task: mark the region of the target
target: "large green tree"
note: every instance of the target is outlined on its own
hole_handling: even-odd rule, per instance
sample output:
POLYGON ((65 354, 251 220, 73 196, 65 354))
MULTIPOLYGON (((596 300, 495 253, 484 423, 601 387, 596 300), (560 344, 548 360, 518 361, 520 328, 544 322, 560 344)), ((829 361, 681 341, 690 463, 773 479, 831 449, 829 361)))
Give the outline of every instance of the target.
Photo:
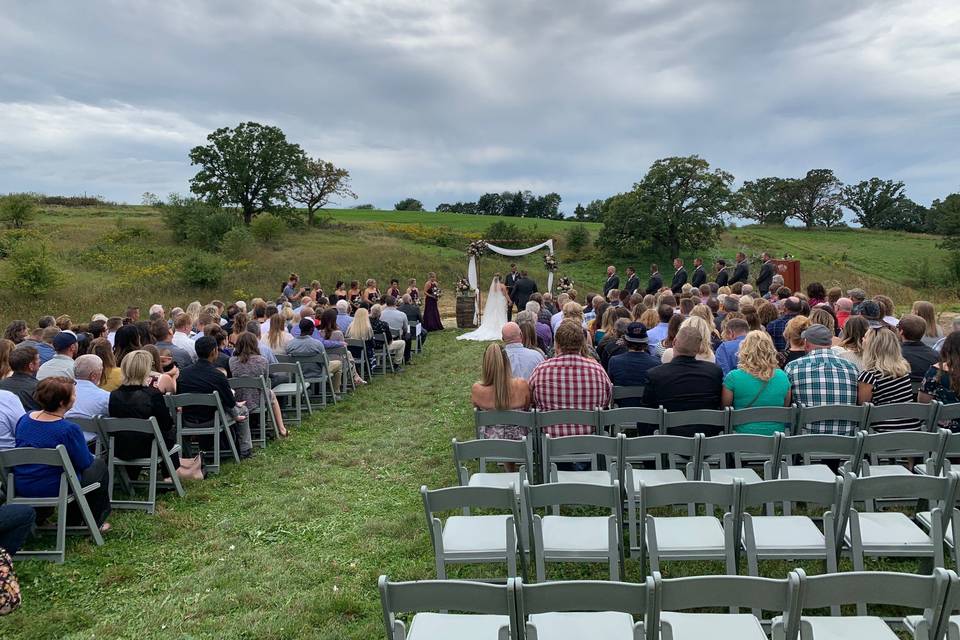
POLYGON ((831 169, 814 169, 807 172, 806 177, 790 180, 789 184, 792 198, 792 216, 809 228, 820 225, 827 226, 833 226, 842 220, 842 191, 843 185, 831 169))
POLYGON ((955 193, 947 196, 943 199, 934 200, 929 211, 931 225, 936 231, 944 236, 943 246, 953 251, 960 251, 960 193, 955 193))
POLYGON ((315 225, 315 212, 327 204, 335 197, 356 199, 357 195, 350 189, 350 175, 348 170, 335 166, 332 162, 315 159, 307 158, 291 182, 289 190, 289 196, 292 201, 305 205, 307 212, 307 220, 310 225, 315 225))
POLYGON ((725 216, 733 214, 737 198, 730 188, 734 178, 732 174, 719 169, 711 169, 707 161, 697 156, 664 158, 656 161, 642 180, 635 184, 632 191, 612 197, 605 202, 603 217, 604 226, 597 243, 609 253, 631 254, 644 247, 669 250, 671 256, 678 256, 682 251, 694 249, 704 250, 714 246, 723 227, 725 216))
POLYGON ((925 223, 926 212, 925 208, 906 197, 904 192, 905 186, 902 181, 885 180, 876 177, 847 186, 843 189, 843 204, 854 213, 858 223, 866 228, 888 230, 921 231, 925 223))
POLYGON ((751 220, 763 225, 783 225, 792 212, 792 181, 776 177, 766 177, 750 181, 745 181, 737 193, 739 197, 736 213, 738 217, 751 220))
POLYGON ((245 224, 249 225, 256 214, 289 205, 289 188, 305 164, 305 156, 299 145, 288 142, 282 130, 277 127, 247 121, 234 128, 225 127, 218 129, 207 136, 208 144, 194 147, 189 154, 191 163, 202 167, 191 181, 191 191, 218 206, 235 206, 241 209, 245 224))

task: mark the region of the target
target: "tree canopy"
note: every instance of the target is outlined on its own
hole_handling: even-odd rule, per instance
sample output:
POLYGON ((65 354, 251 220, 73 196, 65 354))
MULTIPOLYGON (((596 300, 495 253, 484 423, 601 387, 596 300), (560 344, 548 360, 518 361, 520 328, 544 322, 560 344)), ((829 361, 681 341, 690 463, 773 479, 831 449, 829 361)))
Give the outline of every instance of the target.
POLYGON ((905 186, 902 181, 885 180, 876 177, 843 188, 843 204, 854 213, 857 222, 865 228, 887 230, 920 231, 924 228, 926 215, 925 208, 906 197, 904 192, 905 186))
POLYGON ((394 208, 398 211, 424 211, 423 203, 415 198, 406 198, 395 204, 394 208))
POLYGON ((738 205, 736 213, 739 217, 751 220, 763 225, 776 224, 784 224, 792 212, 791 201, 791 180, 775 177, 765 177, 750 181, 745 181, 738 191, 738 205))
POLYGON ((289 196, 292 201, 305 205, 307 212, 307 220, 310 225, 315 225, 315 212, 329 203, 333 197, 357 199, 357 195, 350 189, 350 173, 345 169, 337 167, 333 163, 319 159, 306 158, 303 164, 292 179, 289 189, 289 196))
POLYGON ((249 224, 256 214, 289 205, 289 189, 304 165, 305 156, 300 146, 289 142, 280 128, 247 121, 232 128, 227 127, 219 128, 207 136, 209 144, 195 147, 189 153, 191 163, 201 167, 191 181, 191 191, 216 206, 235 206, 241 209, 245 224, 249 224))

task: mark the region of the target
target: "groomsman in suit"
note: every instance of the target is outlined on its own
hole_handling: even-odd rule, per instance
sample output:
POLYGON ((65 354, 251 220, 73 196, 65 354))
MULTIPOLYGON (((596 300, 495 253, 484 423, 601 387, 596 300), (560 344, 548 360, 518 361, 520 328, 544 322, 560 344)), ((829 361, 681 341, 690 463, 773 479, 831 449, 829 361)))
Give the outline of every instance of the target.
MULTIPOLYGON (((516 264, 510 264, 510 272, 505 276, 504 283, 508 291, 513 291, 513 287, 520 276, 517 270, 516 264)), ((508 308, 508 320, 512 319, 513 305, 513 301, 508 308)), ((511 294, 511 300, 513 300, 512 292, 511 294)), ((518 307, 518 311, 523 309, 518 307)))
POLYGON ((687 282, 688 275, 683 266, 683 261, 679 258, 675 258, 673 262, 673 266, 675 270, 671 285, 671 289, 675 295, 681 293, 683 285, 687 282))
POLYGON ((663 287, 663 282, 661 274, 659 272, 657 264, 651 264, 650 271, 651 269, 651 274, 645 294, 649 294, 656 295, 659 290, 663 287))
POLYGON ((619 289, 619 278, 616 274, 616 267, 611 265, 607 269, 607 279, 604 285, 603 290, 604 298, 606 299, 608 294, 611 289, 619 289))
POLYGON ((729 281, 729 275, 727 268, 726 262, 723 258, 716 261, 716 277, 715 281, 718 287, 727 286, 729 281))
POLYGON ((749 279, 749 264, 744 253, 739 252, 735 255, 737 261, 734 270, 733 276, 728 284, 732 285, 738 283, 738 282, 747 284, 749 279))
POLYGON ((774 274, 774 267, 772 263, 772 259, 768 252, 763 252, 762 257, 763 263, 756 281, 757 288, 761 296, 766 296, 770 288, 774 274))
POLYGON ((628 265, 627 270, 628 281, 627 280, 624 288, 630 296, 631 295, 636 292, 640 285, 638 276, 636 274, 634 267, 628 265))
POLYGON ((519 275, 510 291, 511 300, 517 305, 519 311, 525 310, 527 302, 529 301, 531 295, 538 291, 536 283, 531 279, 527 277, 527 272, 522 270, 519 275))
POLYGON ((706 282, 707 277, 703 268, 703 260, 699 257, 694 259, 694 265, 695 267, 691 278, 691 282, 694 287, 698 288, 706 282))

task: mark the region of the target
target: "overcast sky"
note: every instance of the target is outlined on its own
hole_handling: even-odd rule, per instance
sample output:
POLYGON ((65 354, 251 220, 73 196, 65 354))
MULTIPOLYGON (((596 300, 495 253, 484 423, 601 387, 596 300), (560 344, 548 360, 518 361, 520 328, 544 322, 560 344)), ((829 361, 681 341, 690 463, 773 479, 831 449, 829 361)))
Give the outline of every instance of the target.
POLYGON ((247 120, 276 124, 311 154, 350 169, 360 202, 386 207, 410 195, 432 208, 441 201, 473 200, 486 191, 523 189, 561 194, 564 209, 629 189, 656 158, 697 153, 743 180, 769 175, 796 176, 811 168, 831 167, 847 183, 875 176, 904 180, 909 196, 924 204, 960 189, 960 4, 957 0, 875 1, 763 0, 610 2, 493 0, 283 1, 34 0, 4 3, 0 18, 0 192, 29 190, 57 194, 95 193, 117 201, 138 202, 143 191, 186 193, 193 173, 186 153, 213 129, 247 120))

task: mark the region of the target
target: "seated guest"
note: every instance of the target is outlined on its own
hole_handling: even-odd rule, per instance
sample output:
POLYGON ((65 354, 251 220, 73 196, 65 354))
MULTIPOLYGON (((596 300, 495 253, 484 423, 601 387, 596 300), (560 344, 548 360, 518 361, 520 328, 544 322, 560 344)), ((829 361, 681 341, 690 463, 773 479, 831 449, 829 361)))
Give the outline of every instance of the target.
POLYGON ((278 313, 271 316, 268 322, 268 329, 263 340, 275 355, 286 355, 286 347, 294 337, 286 330, 286 323, 282 315, 278 313))
MULTIPOLYGON (((375 360, 374 355, 375 344, 373 338, 374 333, 369 318, 369 314, 368 310, 364 308, 360 308, 356 312, 354 317, 345 335, 345 339, 363 341, 366 353, 371 368, 375 360)), ((358 346, 348 346, 348 349, 353 357, 359 361, 362 356, 364 349, 358 346)))
MULTIPOLYGON (((648 352, 648 333, 644 325, 638 322, 629 322, 626 327, 622 339, 625 344, 626 352, 614 355, 610 358, 608 370, 610 379, 615 386, 631 387, 647 385, 647 372, 651 369, 660 365, 659 361, 648 352)), ((618 401, 619 406, 642 406, 642 398, 628 398, 618 401)))
POLYGON ((42 364, 37 373, 37 380, 41 381, 48 377, 66 377, 74 380, 74 361, 77 351, 77 338, 73 333, 62 331, 53 338, 53 346, 56 353, 53 358, 42 364))
POLYGON ((215 338, 217 345, 217 352, 214 361, 215 367, 221 369, 226 377, 231 377, 231 373, 229 367, 229 358, 232 353, 228 348, 228 334, 223 328, 215 324, 209 324, 204 329, 204 336, 215 338))
POLYGON ((783 336, 787 343, 787 349, 778 352, 778 363, 781 368, 785 368, 787 364, 805 356, 807 352, 805 348, 805 343, 802 337, 802 333, 811 325, 809 318, 802 316, 796 316, 789 321, 784 329, 783 336))
POLYGON ((68 418, 92 418, 99 415, 104 417, 109 416, 109 401, 110 393, 98 386, 102 377, 103 363, 97 355, 87 354, 78 357, 75 362, 76 398, 73 406, 64 416, 68 418))
MULTIPOLYGON (((786 365, 785 370, 790 380, 793 399, 808 407, 837 404, 856 404, 858 387, 857 383, 858 369, 852 362, 836 355, 831 348, 833 335, 828 328, 822 325, 812 324, 802 334, 807 355, 786 365)), ((815 433, 841 435, 852 435, 857 424, 843 420, 825 420, 807 425, 801 425, 801 433, 815 433)))
MULTIPOLYGON (((720 408, 723 373, 716 364, 696 359, 696 355, 701 352, 704 340, 702 333, 696 326, 688 325, 681 327, 673 344, 674 355, 672 361, 648 370, 643 402, 644 406, 655 408, 662 406, 668 411, 681 411, 701 409, 716 409, 720 408)), ((723 428, 704 425, 691 425, 672 430, 671 435, 692 436, 698 432, 710 436, 721 432, 723 428)))
POLYGON ((409 321, 406 314, 396 308, 396 298, 388 294, 383 299, 384 306, 381 312, 380 318, 393 332, 397 332, 400 341, 404 342, 403 355, 403 362, 407 365, 410 361, 411 347, 412 341, 410 333, 409 321))
POLYGON ((914 301, 912 308, 911 313, 920 317, 925 321, 926 327, 922 342, 933 348, 943 336, 943 332, 936 320, 935 306, 931 303, 926 301, 914 301))
POLYGON ((656 355, 656 348, 667 336, 670 321, 674 316, 674 308, 667 304, 660 304, 656 310, 658 318, 658 324, 652 328, 648 328, 648 348, 651 354, 656 355))
POLYGON ((533 317, 529 312, 521 311, 517 315, 515 320, 521 331, 523 346, 527 348, 538 352, 546 358, 548 354, 546 347, 541 342, 535 331, 535 321, 533 317))
MULTIPOLYGON (((586 351, 586 340, 581 322, 566 320, 556 330, 554 343, 556 356, 539 364, 528 379, 534 403, 538 410, 545 411, 564 409, 579 409, 592 410, 609 405, 612 386, 609 378, 599 363, 583 355, 586 351)), ((594 430, 593 426, 582 424, 562 424, 547 427, 543 430, 552 437, 592 434, 594 430)))
POLYGON ((118 366, 122 364, 123 359, 126 354, 142 348, 142 344, 140 333, 135 325, 123 325, 116 333, 114 340, 114 350, 115 360, 118 366))
MULTIPOLYGON (((929 368, 921 384, 918 401, 926 403, 936 400, 946 405, 960 403, 960 332, 952 332, 946 336, 940 352, 940 361, 929 368)), ((941 421, 939 426, 947 428, 956 433, 960 430, 960 419, 955 420, 941 421)))
POLYGON ((0 450, 13 448, 15 445, 15 431, 16 425, 25 412, 25 410, 18 396, 9 391, 0 390, 0 450))
MULTIPOLYGON (((216 337, 205 335, 196 341, 198 361, 181 372, 178 378, 178 392, 182 394, 191 393, 207 394, 215 393, 219 396, 223 409, 236 417, 235 427, 240 457, 245 458, 252 456, 252 441, 249 426, 245 416, 236 414, 237 403, 226 376, 216 365, 220 354, 216 337)), ((214 407, 184 407, 182 415, 184 421, 196 423, 212 421, 215 411, 214 407)), ((211 328, 220 329, 215 324, 211 328)))
POLYGON ((247 323, 247 333, 251 333, 258 342, 258 347, 261 355, 264 357, 268 364, 274 364, 279 362, 271 348, 266 344, 265 340, 266 334, 261 332, 261 326, 256 320, 252 320, 247 323))
POLYGON ((874 296, 873 300, 880 306, 883 322, 890 327, 895 328, 898 326, 899 320, 894 314, 895 310, 894 302, 887 296, 878 294, 874 296))
POLYGON ((675 314, 670 320, 667 326, 667 331, 666 336, 659 344, 651 345, 651 351, 652 355, 662 362, 662 358, 667 351, 671 351, 670 359, 672 356, 672 351, 673 343, 680 328, 684 320, 683 316, 679 314, 675 314))
MULTIPOLYGON (((960 331, 960 315, 958 315, 953 318, 951 325, 951 332, 956 332, 960 331)), ((941 350, 946 338, 941 338, 934 344, 933 349, 939 353, 941 350)))
MULTIPOLYGON (((83 432, 78 425, 65 419, 64 415, 72 408, 75 400, 75 384, 72 378, 56 376, 39 381, 34 397, 40 409, 23 415, 16 427, 16 447, 29 447, 51 449, 64 445, 82 486, 100 483, 99 487, 86 494, 86 499, 96 523, 103 533, 111 527, 106 521, 111 509, 108 493, 108 469, 105 461, 92 455, 86 445, 83 432)), ((14 470, 16 494, 26 497, 54 497, 59 494, 61 470, 53 466, 35 464, 18 466, 14 470)), ((81 513, 75 501, 68 506, 68 523, 75 525, 84 524, 81 513)))
MULTIPOLYGON (((789 406, 791 402, 790 381, 785 372, 779 368, 777 354, 771 338, 765 331, 753 330, 742 336, 739 346, 739 353, 735 362, 736 367, 725 374, 721 401, 723 406, 738 409, 757 407, 778 407, 789 406)), ((785 432, 787 428, 784 423, 770 422, 751 422, 734 427, 737 433, 772 435, 778 431, 785 432)))
POLYGON ((791 319, 801 314, 803 306, 801 301, 798 297, 790 296, 783 303, 783 314, 776 320, 767 325, 767 330, 771 337, 778 352, 784 351, 787 347, 787 343, 784 337, 784 330, 791 319))
MULTIPOLYGON (((401 298, 401 303, 397 308, 407 316, 408 323, 422 325, 423 321, 421 310, 419 306, 415 304, 409 294, 404 294, 401 298)), ((419 340, 420 344, 424 343, 428 333, 418 327, 417 334, 412 336, 412 340, 419 340)))
MULTIPOLYGON (((269 381, 268 366, 268 361, 260 352, 257 337, 250 332, 246 332, 238 338, 234 354, 230 359, 230 367, 234 377, 261 377, 269 381)), ((237 389, 235 393, 236 399, 244 402, 250 413, 259 408, 262 401, 262 393, 255 389, 237 389)), ((284 425, 282 414, 279 403, 275 395, 270 391, 269 403, 280 437, 286 437, 288 433, 284 425)), ((266 428, 265 424, 261 426, 262 430, 266 428)))
POLYGON ((534 323, 534 328, 538 338, 538 342, 542 343, 546 349, 552 348, 553 335, 550 325, 540 322, 540 304, 532 300, 527 302, 524 310, 533 314, 534 323))
POLYGON ((175 394, 177 390, 176 382, 179 375, 179 370, 168 350, 164 350, 164 355, 152 344, 144 345, 143 350, 150 354, 153 362, 153 366, 149 378, 149 385, 158 389, 161 393, 168 394, 175 394))
POLYGON ((502 337, 505 353, 509 361, 511 371, 519 379, 528 379, 537 365, 544 361, 544 356, 539 351, 527 348, 523 344, 521 329, 516 322, 507 322, 502 329, 502 337))
POLYGON ((3 338, 12 341, 16 346, 28 338, 29 332, 26 322, 22 320, 13 320, 6 328, 3 334, 3 338))
POLYGON ((722 328, 722 324, 728 314, 739 312, 739 302, 737 298, 732 295, 727 294, 723 298, 722 302, 717 301, 720 305, 714 319, 715 325, 715 329, 719 332, 722 328))
MULTIPOLYGON (((115 418, 156 419, 165 445, 169 451, 176 443, 176 428, 161 392, 148 384, 153 365, 153 358, 147 351, 133 351, 126 357, 121 367, 122 385, 108 394, 109 415, 115 418)), ((121 432, 114 435, 116 455, 122 459, 135 459, 149 456, 153 439, 149 434, 130 432, 121 432)), ((170 458, 180 478, 203 480, 201 459, 197 457, 193 459, 182 458, 174 452, 170 458)), ((132 467, 127 470, 133 479, 139 475, 140 469, 132 467)), ((166 476, 168 470, 161 464, 161 472, 166 476)))
MULTIPOLYGON (((32 506, 19 504, 0 504, 0 550, 4 550, 12 556, 18 552, 31 534, 36 523, 36 512, 32 506)), ((0 571, 0 593, 6 586, 3 580, 7 577, 0 571)), ((4 597, 0 597, 0 615, 7 613, 2 606, 4 597)), ((16 601, 13 607, 16 608, 16 601)))
POLYGON ((40 367, 40 356, 34 347, 21 344, 10 353, 9 362, 12 374, 6 378, 0 380, 0 390, 8 391, 17 396, 25 410, 29 411, 40 408, 33 397, 37 384, 36 374, 40 367))
POLYGON ((191 364, 196 361, 195 343, 190 336, 192 329, 192 319, 186 314, 181 314, 175 318, 173 323, 174 329, 174 333, 172 337, 172 343, 177 347, 181 349, 189 355, 191 364))
POLYGON ((721 368, 725 376, 738 368, 738 355, 740 347, 749 332, 749 327, 747 321, 737 318, 732 318, 725 324, 724 333, 724 341, 717 349, 715 356, 716 362, 721 368))
MULTIPOLYGON (((314 339, 313 335, 315 330, 313 321, 308 318, 300 320, 299 329, 299 335, 293 338, 287 345, 287 355, 294 358, 311 358, 324 355, 326 351, 324 345, 320 340, 314 339)), ((342 363, 339 359, 335 358, 329 361, 329 374, 333 379, 335 389, 340 389, 342 363)), ((301 367, 306 378, 316 377, 323 374, 323 365, 312 362, 302 362, 301 367)))
POLYGON ((113 348, 106 338, 99 338, 91 342, 90 348, 90 352, 100 358, 103 368, 99 386, 107 392, 111 392, 120 386, 122 378, 120 368, 116 364, 113 348))
POLYGON ((839 356, 851 362, 856 366, 858 370, 862 368, 862 356, 864 339, 866 335, 870 330, 869 322, 863 316, 853 316, 847 320, 841 333, 839 344, 835 350, 839 356))
POLYGON ((552 315, 550 320, 551 330, 554 334, 559 326, 563 319, 563 308, 570 300, 568 293, 561 293, 557 299, 556 311, 552 315))
MULTIPOLYGON (((680 330, 685 326, 692 326, 700 332, 702 338, 700 350, 696 355, 696 359, 703 361, 714 363, 716 362, 715 355, 711 347, 712 327, 702 318, 698 316, 691 316, 681 321, 680 330)), ((675 353, 672 348, 668 348, 663 353, 660 361, 664 364, 669 363, 673 358, 675 353)))
POLYGON ((401 340, 393 340, 392 333, 389 325, 384 322, 381 317, 383 308, 380 304, 374 304, 370 310, 370 323, 374 333, 374 340, 378 343, 382 343, 377 337, 382 335, 388 351, 395 367, 402 366, 405 343, 401 340))
POLYGON ((352 320, 349 314, 350 306, 346 299, 339 299, 336 304, 337 315, 336 320, 337 327, 343 332, 345 333, 349 327, 352 320))
POLYGON ((36 349, 40 357, 40 361, 41 365, 54 357, 55 351, 51 345, 50 342, 59 331, 56 327, 47 327, 47 329, 37 329, 28 337, 23 340, 18 346, 29 346, 36 349))
MULTIPOLYGON (((877 406, 908 402, 913 402, 915 398, 910 380, 910 366, 902 356, 899 338, 894 332, 885 330, 868 333, 864 343, 863 368, 858 377, 858 404, 862 405, 869 402, 877 406)), ((871 427, 878 431, 900 430, 904 429, 915 430, 920 428, 921 424, 917 419, 895 419, 874 423, 871 427)))
MULTIPOLYGON (((605 334, 597 347, 597 355, 604 369, 609 372, 609 361, 613 356, 622 354, 627 352, 627 347, 622 339, 631 321, 627 316, 618 318, 609 332, 605 334)), ((618 311, 625 311, 621 307, 618 311)))
POLYGON ((924 333, 926 329, 926 324, 922 318, 913 314, 906 314, 900 320, 898 327, 899 334, 902 341, 901 348, 902 357, 910 364, 911 370, 910 377, 912 385, 919 385, 928 369, 939 361, 939 353, 923 342, 924 333))
MULTIPOLYGON (((471 387, 471 401, 474 407, 481 410, 529 410, 531 403, 530 387, 524 378, 513 376, 510 359, 505 348, 493 343, 488 346, 484 353, 481 379, 471 387)), ((528 435, 525 427, 506 425, 497 425, 483 427, 483 438, 519 440, 528 435)))
POLYGON ((189 353, 175 344, 172 340, 172 337, 169 326, 165 320, 155 320, 150 325, 150 331, 151 335, 154 340, 154 346, 159 350, 169 350, 172 357, 178 368, 182 370, 193 363, 193 359, 189 353))

